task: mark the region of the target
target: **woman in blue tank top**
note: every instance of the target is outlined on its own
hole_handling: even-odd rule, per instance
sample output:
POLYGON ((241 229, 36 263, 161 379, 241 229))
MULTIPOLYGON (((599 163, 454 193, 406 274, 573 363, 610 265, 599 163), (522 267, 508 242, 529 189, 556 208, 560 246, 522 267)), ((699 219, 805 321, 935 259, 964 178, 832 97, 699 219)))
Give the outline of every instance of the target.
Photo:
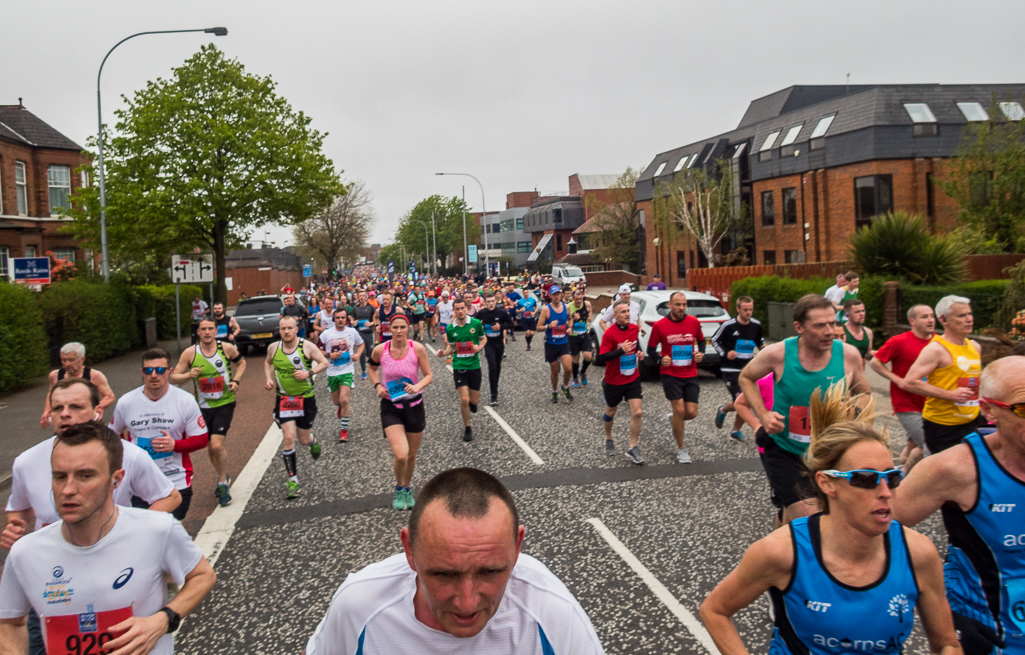
POLYGON ((945 596, 942 562, 930 539, 891 520, 892 489, 900 483, 902 472, 894 468, 887 435, 874 431, 871 404, 857 419, 849 420, 854 406, 841 385, 833 385, 823 398, 818 390, 811 399, 812 439, 804 459, 816 490, 821 513, 795 520, 749 547, 738 566, 714 589, 701 607, 701 619, 723 655, 747 653, 731 617, 768 590, 776 613, 770 655, 901 653, 913 627, 916 605, 932 652, 953 655, 962 653, 945 596))

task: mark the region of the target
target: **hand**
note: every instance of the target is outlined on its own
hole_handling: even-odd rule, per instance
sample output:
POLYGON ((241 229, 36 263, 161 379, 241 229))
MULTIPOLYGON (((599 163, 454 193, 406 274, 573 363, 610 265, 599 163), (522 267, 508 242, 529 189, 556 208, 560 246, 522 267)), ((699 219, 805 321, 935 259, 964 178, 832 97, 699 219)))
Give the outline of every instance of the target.
POLYGON ((310 372, 303 370, 294 370, 293 373, 293 377, 297 380, 304 380, 310 378, 310 372))
POLYGON ((40 421, 40 426, 45 429, 51 424, 51 415, 48 411, 42 414, 40 421))
POLYGON ((155 452, 172 452, 175 440, 171 437, 167 431, 161 430, 162 436, 151 439, 151 446, 155 452))
POLYGON ((201 367, 194 367, 190 369, 189 374, 187 374, 190 378, 194 379, 198 378, 202 371, 201 367))
POLYGON ((27 530, 27 526, 26 522, 20 519, 15 518, 10 520, 0 536, 0 548, 10 549, 16 541, 26 534, 27 530))
POLYGON ((979 621, 952 612, 954 624, 965 655, 985 655, 992 652, 994 647, 1005 648, 1005 644, 993 630, 979 621))
POLYGON ((479 353, 482 348, 481 344, 478 342, 479 343, 475 343, 473 347, 474 353, 479 353))
POLYGON ((661 366, 667 367, 672 365, 672 361, 671 357, 667 356, 662 356, 660 362, 661 366))
POLYGON ((732 360, 736 359, 737 355, 736 351, 732 350, 726 354, 727 359, 732 360))
POLYGON ((340 358, 342 353, 339 351, 335 352, 330 353, 330 358, 333 360, 340 358))
POLYGON ((702 350, 695 347, 694 351, 693 360, 695 364, 699 363, 703 360, 704 354, 702 350))
POLYGON ((405 392, 412 395, 418 393, 419 390, 411 383, 405 383, 404 388, 405 392))
POLYGON ((388 399, 389 395, 387 389, 383 384, 379 384, 376 388, 376 393, 378 398, 384 399, 388 399))
POLYGON ((499 332, 501 328, 499 323, 495 322, 492 327, 494 332, 499 332))
POLYGON ((144 617, 133 616, 118 624, 111 627, 110 632, 114 634, 123 633, 118 637, 108 642, 105 647, 111 655, 144 655, 151 652, 157 642, 167 631, 169 619, 165 613, 159 611, 155 614, 144 617))
POLYGON ((967 387, 961 387, 948 393, 948 399, 954 402, 965 402, 972 399, 975 395, 975 391, 967 387))
POLYGON ((766 415, 766 420, 760 420, 767 434, 778 434, 782 432, 784 428, 783 417, 780 413, 770 411, 766 415))
POLYGON ((620 344, 625 354, 630 354, 634 352, 636 348, 636 342, 630 341, 625 341, 620 344))
POLYGON ((268 390, 273 390, 275 387, 275 382, 271 380, 267 380, 265 384, 265 389, 268 390))
POLYGON ((558 320, 554 320, 549 323, 547 327, 550 329, 555 329, 558 325, 558 320))
POLYGON ((236 392, 239 387, 239 383, 235 380, 231 380, 228 384, 229 391, 234 392, 232 393, 236 392))
POLYGON ((447 357, 448 350, 447 349, 438 350, 436 353, 436 357, 443 359, 447 357))
POLYGON ((645 354, 643 351, 639 351, 638 354, 638 359, 639 361, 644 359, 645 358, 645 354))

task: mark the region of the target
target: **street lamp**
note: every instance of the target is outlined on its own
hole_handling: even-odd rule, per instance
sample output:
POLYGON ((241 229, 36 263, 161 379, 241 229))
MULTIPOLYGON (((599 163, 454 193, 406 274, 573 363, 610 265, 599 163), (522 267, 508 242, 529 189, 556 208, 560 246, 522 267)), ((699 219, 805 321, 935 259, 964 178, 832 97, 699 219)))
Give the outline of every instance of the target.
POLYGON ((656 275, 660 275, 660 256, 658 248, 660 242, 660 238, 656 237, 652 239, 654 247, 655 245, 656 263, 656 275))
POLYGON ((198 29, 146 31, 134 34, 122 39, 109 50, 101 63, 97 78, 98 145, 98 150, 100 197, 100 206, 101 214, 100 218, 102 265, 102 271, 105 282, 109 282, 109 259, 105 212, 106 203, 105 192, 105 171, 103 155, 103 136, 101 98, 101 89, 100 85, 103 67, 107 59, 114 50, 123 43, 128 40, 142 35, 199 32, 209 33, 218 36, 224 36, 228 34, 227 27, 214 27, 198 29))
MULTIPOLYGON (((421 225, 425 230, 425 258, 431 257, 429 241, 430 234, 427 227, 426 223, 422 221, 415 219, 409 218, 408 221, 414 223, 421 225)), ((427 273, 430 273, 430 266, 428 265, 427 273)))
POLYGON ((481 223, 484 230, 485 264, 486 262, 486 276, 490 279, 490 269, 489 248, 487 226, 485 223, 486 215, 486 204, 484 190, 482 183, 476 177, 471 174, 465 173, 446 173, 440 172, 435 174, 440 176, 444 175, 465 176, 470 177, 476 181, 481 188, 482 198, 482 216, 481 223))

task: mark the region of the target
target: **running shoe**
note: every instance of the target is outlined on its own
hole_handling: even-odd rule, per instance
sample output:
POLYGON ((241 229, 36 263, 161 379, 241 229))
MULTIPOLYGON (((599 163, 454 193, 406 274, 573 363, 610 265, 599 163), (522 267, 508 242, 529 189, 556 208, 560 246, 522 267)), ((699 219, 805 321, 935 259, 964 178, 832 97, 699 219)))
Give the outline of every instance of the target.
POLYGON ((724 406, 720 405, 717 410, 717 412, 714 421, 715 427, 722 430, 726 416, 726 414, 724 411, 724 406))
POLYGON ((634 446, 626 451, 626 456, 631 460, 633 464, 640 465, 644 464, 644 460, 641 454, 638 446, 634 446))
POLYGON ((552 404, 557 404, 558 402, 558 393, 554 391, 551 394, 551 400, 552 404))
POLYGON ((575 389, 580 388, 581 385, 578 379, 573 379, 572 384, 572 388, 575 389))
POLYGON ((349 437, 347 429, 341 429, 339 435, 339 442, 343 443, 347 443, 349 437))
POLYGON ((528 344, 526 348, 526 351, 529 352, 531 351, 531 345, 528 344))
POLYGON ((415 507, 415 500, 411 488, 405 489, 404 490, 406 509, 411 510, 415 507))
POLYGON ((395 510, 405 511, 406 507, 406 501, 405 490, 401 488, 396 488, 394 492, 394 497, 392 505, 395 510))
POLYGON ((499 403, 497 397, 492 397, 490 401, 490 406, 498 406, 499 403))
POLYGON ((471 442, 473 437, 472 436, 472 426, 465 426, 464 433, 462 440, 465 442, 471 442))
POLYGON ((568 400, 572 402, 573 401, 573 397, 570 391, 569 387, 564 386, 563 385, 562 390, 568 400))
POLYGON ((605 453, 607 456, 611 456, 615 455, 615 451, 614 440, 610 439, 605 439, 605 453))
POLYGON ((745 442, 745 436, 741 430, 737 430, 732 432, 731 430, 730 437, 739 442, 745 442))
POLYGON ((220 498, 221 494, 220 492, 220 488, 222 485, 226 487, 230 486, 230 474, 225 474, 226 481, 223 483, 219 483, 215 489, 214 496, 220 498))
POLYGON ((477 404, 473 403, 469 403, 469 408, 471 412, 471 413, 475 414, 478 412, 478 408, 477 404))
POLYGON ((361 375, 360 380, 366 380, 367 378, 367 374, 364 370, 361 375))
POLYGON ((309 448, 310 454, 313 460, 317 460, 321 455, 322 450, 320 443, 315 441, 311 444, 309 448))
POLYGON ((341 408, 340 406, 336 406, 336 418, 341 419, 341 408))
POLYGON ((288 483, 288 491, 285 499, 294 499, 300 495, 300 490, 298 482, 289 480, 288 483))
POLYGON ((219 483, 215 490, 215 495, 218 497, 220 506, 224 507, 231 503, 231 498, 228 485, 225 483, 219 483))
POLYGON ((450 364, 452 363, 452 359, 453 358, 449 357, 446 360, 446 364, 450 364))
POLYGON ((588 385, 588 381, 587 374, 585 373, 581 373, 580 379, 581 383, 582 386, 586 386, 588 385))
POLYGON ((679 463, 687 464, 692 463, 692 459, 690 455, 687 447, 681 447, 678 451, 677 459, 679 463))

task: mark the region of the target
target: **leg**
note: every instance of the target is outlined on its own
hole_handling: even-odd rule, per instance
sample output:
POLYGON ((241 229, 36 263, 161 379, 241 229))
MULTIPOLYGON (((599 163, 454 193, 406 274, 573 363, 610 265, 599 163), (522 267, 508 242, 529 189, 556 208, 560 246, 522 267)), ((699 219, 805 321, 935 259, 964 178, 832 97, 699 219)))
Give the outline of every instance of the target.
POLYGON ((185 518, 190 506, 193 494, 193 489, 190 487, 178 490, 181 496, 181 502, 179 506, 172 511, 172 515, 179 521, 181 521, 185 518))
POLYGON ((352 388, 345 383, 338 388, 338 397, 336 403, 340 417, 339 431, 340 429, 339 438, 348 439, 348 431, 351 415, 351 394, 352 388))
POLYGON ((563 370, 563 386, 568 387, 571 379, 572 359, 570 355, 566 354, 560 357, 561 363, 563 370))
POLYGON ((309 446, 313 444, 313 438, 312 433, 310 429, 297 429, 297 435, 299 443, 305 446, 309 446))
POLYGON ((558 388, 559 362, 558 360, 549 363, 550 369, 550 380, 552 392, 557 392, 558 388))
POLYGON ((469 427, 471 423, 470 420, 470 392, 469 387, 464 385, 456 388, 459 395, 460 403, 460 413, 465 427, 469 427))
POLYGON ((217 473, 219 483, 227 483, 227 458, 224 446, 225 435, 217 434, 211 434, 207 450, 209 458, 217 473))
POLYGON ((678 448, 686 447, 684 436, 685 432, 686 408, 686 402, 682 399, 675 399, 670 401, 672 409, 671 425, 674 438, 677 444, 678 448))
POLYGON ((809 516, 819 511, 817 499, 811 498, 798 501, 787 506, 783 512, 783 523, 789 523, 798 518, 809 516))
POLYGON ((408 444, 408 453, 403 474, 402 486, 409 489, 416 463, 417 454, 422 441, 423 433, 407 433, 406 437, 408 444))
POLYGON ((613 407, 605 406, 605 417, 603 417, 603 423, 606 441, 610 441, 613 440, 613 420, 618 409, 618 407, 613 407))
POLYGON ((409 458, 410 448, 404 426, 400 424, 396 424, 385 428, 385 436, 393 452, 394 473, 397 487, 404 486, 405 479, 409 458))
POLYGON ((629 447, 632 448, 638 445, 642 422, 642 400, 639 398, 631 398, 628 401, 631 414, 630 423, 629 447))
POLYGON ((736 399, 734 403, 737 414, 737 419, 735 422, 735 429, 739 431, 740 427, 736 427, 737 422, 747 423, 756 433, 762 426, 748 404, 745 397, 742 395, 736 399))

